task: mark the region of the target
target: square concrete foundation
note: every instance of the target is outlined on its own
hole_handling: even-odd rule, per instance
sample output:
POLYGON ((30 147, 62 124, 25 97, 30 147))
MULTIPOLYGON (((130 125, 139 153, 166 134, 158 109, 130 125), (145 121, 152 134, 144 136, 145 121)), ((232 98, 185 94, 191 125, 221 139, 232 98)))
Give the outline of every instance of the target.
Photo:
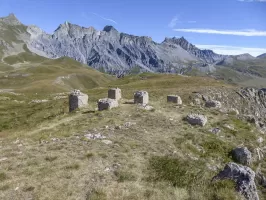
POLYGON ((167 98, 167 102, 171 103, 175 103, 179 105, 182 105, 182 100, 180 96, 176 95, 168 95, 167 98))
POLYGON ((111 109, 119 106, 118 101, 113 99, 107 98, 103 98, 105 99, 99 99, 98 104, 98 110, 100 111, 105 110, 109 110, 111 109))
POLYGON ((121 89, 117 88, 112 88, 108 90, 108 98, 116 100, 120 100, 122 97, 121 93, 121 89))
POLYGON ((134 103, 137 104, 144 104, 144 105, 149 103, 149 96, 148 92, 144 91, 136 91, 138 92, 134 93, 134 103))
POLYGON ((75 90, 71 92, 69 96, 69 112, 71 112, 77 109, 85 106, 88 105, 88 95, 85 94, 80 92, 79 90, 75 90))

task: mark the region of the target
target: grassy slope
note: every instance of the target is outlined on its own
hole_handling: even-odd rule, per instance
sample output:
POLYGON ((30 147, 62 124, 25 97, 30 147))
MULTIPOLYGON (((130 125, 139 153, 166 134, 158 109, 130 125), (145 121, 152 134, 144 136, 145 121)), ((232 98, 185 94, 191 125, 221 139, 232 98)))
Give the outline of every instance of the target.
MULTIPOLYGON (((23 199, 27 198, 44 199, 115 199, 148 199, 152 200, 171 199, 215 200, 220 199, 227 200, 240 199, 234 191, 234 184, 226 181, 214 184, 210 182, 211 178, 231 159, 228 153, 235 146, 243 144, 253 149, 256 143, 256 139, 259 134, 253 126, 240 121, 233 115, 225 115, 217 111, 193 106, 190 105, 188 96, 194 91, 199 91, 211 88, 229 89, 233 87, 209 78, 176 76, 176 75, 143 74, 135 76, 131 76, 105 84, 98 88, 89 89, 85 91, 89 96, 90 105, 82 111, 70 114, 67 113, 67 99, 53 100, 52 96, 15 96, 11 94, 1 94, 1 97, 9 97, 11 100, 1 104, 0 113, 5 119, 5 125, 0 133, 2 142, 0 152, 2 158, 8 158, 0 164, 0 198, 5 199, 23 199), (104 112, 95 111, 96 100, 106 96, 108 87, 116 87, 122 88, 124 103, 132 98, 132 94, 135 90, 144 89, 150 92, 150 104, 156 109, 152 111, 139 110, 135 105, 121 103, 119 108, 104 112), (182 120, 189 112, 198 112, 207 115, 209 121, 206 127, 192 127, 182 120), (99 140, 88 140, 83 135, 88 132, 103 134, 114 143, 108 146, 99 140), (165 103, 165 96, 176 92, 181 95, 185 105, 179 106, 165 103), (50 102, 39 104, 26 104, 33 98, 44 98, 51 99, 50 102), (220 135, 214 135, 208 132, 211 127, 218 127, 222 129, 220 135), (236 131, 229 130, 223 124, 229 124, 235 127, 236 131), (128 128, 123 125, 127 122, 137 123, 128 128), (25 101, 25 103, 18 104, 12 100, 25 101), (119 125, 123 126, 119 129, 114 128, 119 125), (13 191, 17 187, 17 191, 13 191)), ((266 163, 262 161, 263 169, 266 163)), ((256 167, 256 162, 252 168, 256 167)))
POLYGON ((266 84, 266 59, 262 59, 248 60, 244 61, 238 60, 235 59, 233 63, 234 64, 223 66, 218 66, 218 70, 212 74, 223 79, 231 83, 234 83, 242 86, 259 87, 264 87, 262 86, 266 84))
POLYGON ((28 52, 24 52, 14 56, 5 57, 4 61, 10 65, 10 69, 8 70, 9 65, 1 63, 6 67, 1 68, 1 64, 0 66, 1 70, 6 72, 0 75, 0 88, 10 89, 14 89, 15 91, 31 93, 36 92, 48 93, 55 92, 68 91, 74 88, 87 89, 95 87, 105 83, 112 79, 112 77, 101 73, 69 58, 61 58, 54 60, 47 59, 32 53, 28 52), (13 68, 15 65, 15 69, 13 68))

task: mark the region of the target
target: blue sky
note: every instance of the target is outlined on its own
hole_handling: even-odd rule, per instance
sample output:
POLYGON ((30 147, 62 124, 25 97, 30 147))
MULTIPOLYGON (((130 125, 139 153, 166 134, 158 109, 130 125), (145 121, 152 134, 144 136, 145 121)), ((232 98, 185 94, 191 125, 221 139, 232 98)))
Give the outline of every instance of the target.
POLYGON ((62 23, 66 21, 87 27, 92 26, 101 31, 105 25, 113 25, 118 31, 138 35, 143 35, 150 36, 157 42, 162 42, 165 37, 179 37, 184 36, 187 40, 201 48, 209 48, 219 53, 232 54, 249 53, 256 56, 262 53, 266 52, 266 0, 162 0, 84 0, 0 0, 0 16, 5 16, 12 12, 18 17, 20 21, 27 25, 33 24, 38 26, 50 34, 62 23))

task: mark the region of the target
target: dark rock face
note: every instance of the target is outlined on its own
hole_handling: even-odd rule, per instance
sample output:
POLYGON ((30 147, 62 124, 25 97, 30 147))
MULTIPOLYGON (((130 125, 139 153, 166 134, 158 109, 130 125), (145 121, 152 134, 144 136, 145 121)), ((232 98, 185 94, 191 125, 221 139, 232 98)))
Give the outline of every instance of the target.
POLYGON ((207 71, 212 69, 211 65, 218 61, 222 60, 224 56, 219 55, 209 50, 201 50, 196 47, 183 38, 179 38, 165 39, 165 41, 161 43, 156 43, 149 37, 140 37, 118 32, 113 26, 107 26, 101 31, 96 30, 92 27, 87 28, 65 22, 65 23, 60 25, 52 35, 47 34, 38 28, 30 25, 27 30, 30 35, 30 39, 27 43, 30 50, 38 54, 41 54, 50 58, 56 58, 64 56, 67 56, 97 69, 103 69, 107 72, 115 74, 120 74, 124 72, 130 72, 135 66, 139 67, 141 71, 181 73, 185 69, 189 67, 188 63, 193 63, 194 67, 204 66, 204 70, 207 71))
POLYGON ((250 165, 252 161, 252 155, 250 151, 245 147, 239 147, 232 150, 232 156, 235 161, 241 164, 246 165, 250 165))
POLYGON ((229 179, 235 182, 237 186, 236 189, 241 194, 248 200, 259 200, 259 196, 258 196, 256 187, 255 182, 255 172, 251 169, 248 167, 236 164, 237 163, 228 163, 225 167, 223 171, 221 171, 218 175, 213 178, 213 181, 218 180, 229 179))

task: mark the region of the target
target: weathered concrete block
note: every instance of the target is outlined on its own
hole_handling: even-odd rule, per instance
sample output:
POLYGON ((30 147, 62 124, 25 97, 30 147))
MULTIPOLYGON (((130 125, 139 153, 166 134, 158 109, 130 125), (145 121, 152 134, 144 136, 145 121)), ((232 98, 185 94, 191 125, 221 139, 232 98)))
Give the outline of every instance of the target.
POLYGON ((134 93, 134 103, 137 104, 148 104, 149 102, 149 96, 148 92, 144 91, 136 91, 138 92, 134 93))
POLYGON ((121 91, 121 89, 117 88, 112 88, 108 90, 108 98, 112 99, 119 100, 122 98, 121 91))
POLYGON ((87 95, 83 93, 79 91, 81 90, 75 90, 71 92, 69 96, 69 112, 71 112, 77 109, 78 108, 84 107, 84 106, 88 105, 88 95, 87 95))
POLYGON ((179 104, 177 105, 182 105, 182 100, 180 96, 176 95, 168 95, 167 98, 167 102, 174 103, 179 104))
POLYGON ((119 106, 118 101, 113 99, 107 98, 103 98, 105 99, 99 99, 98 104, 98 110, 100 111, 104 110, 108 110, 119 106))

